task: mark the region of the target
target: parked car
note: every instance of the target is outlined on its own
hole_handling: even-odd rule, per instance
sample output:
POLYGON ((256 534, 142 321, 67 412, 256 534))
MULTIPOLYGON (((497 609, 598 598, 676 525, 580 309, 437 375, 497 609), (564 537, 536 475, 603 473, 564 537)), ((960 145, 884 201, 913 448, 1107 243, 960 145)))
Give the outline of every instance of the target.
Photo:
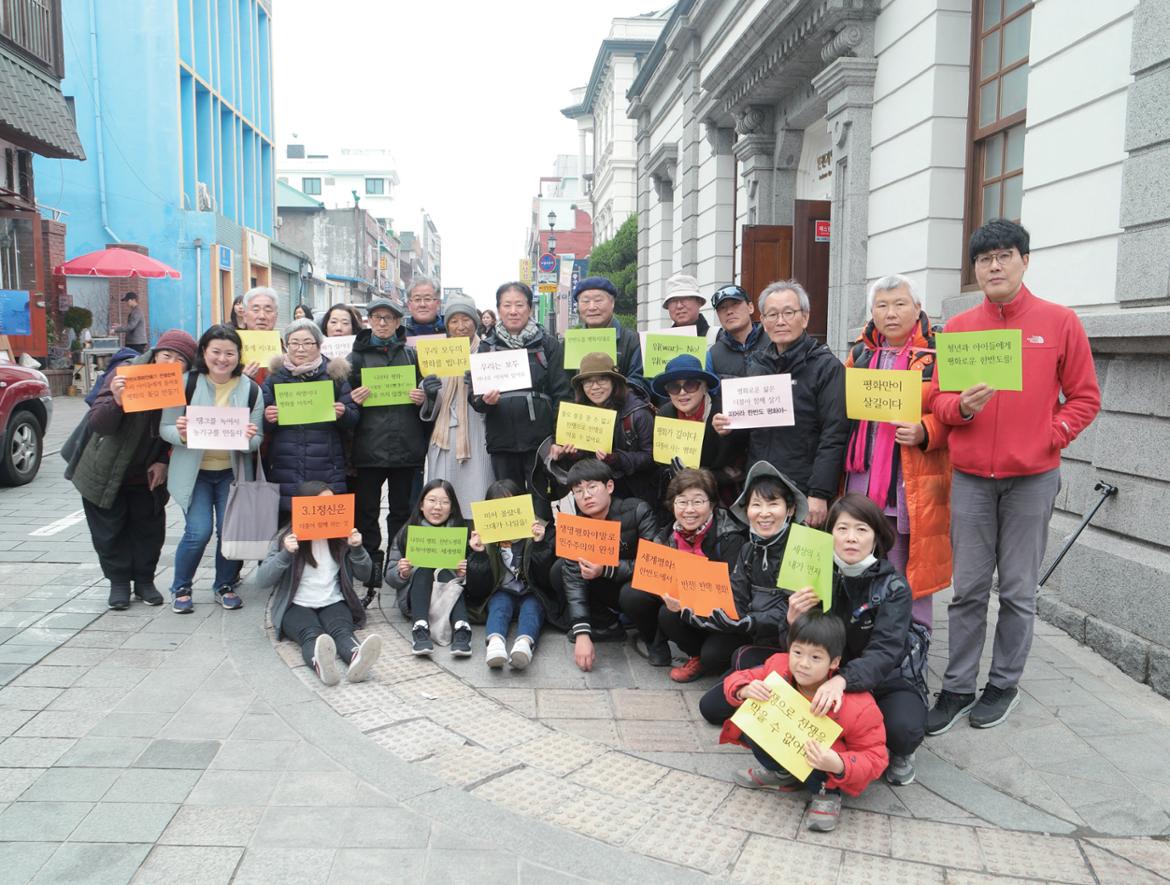
POLYGON ((52 416, 53 402, 47 378, 39 371, 13 364, 0 364, 0 439, 4 440, 0 455, 0 484, 21 485, 31 482, 36 476, 42 461, 44 436, 52 416))

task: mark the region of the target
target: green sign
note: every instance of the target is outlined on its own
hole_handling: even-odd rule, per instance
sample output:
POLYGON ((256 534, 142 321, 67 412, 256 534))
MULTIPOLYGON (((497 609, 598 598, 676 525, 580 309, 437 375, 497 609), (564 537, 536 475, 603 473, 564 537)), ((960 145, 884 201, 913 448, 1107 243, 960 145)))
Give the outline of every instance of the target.
POLYGON ((676 356, 687 353, 693 355, 703 364, 707 348, 705 336, 647 334, 644 355, 644 377, 650 379, 665 371, 667 363, 676 356))
POLYGON ((459 528, 437 527, 426 525, 416 526, 412 525, 407 528, 407 542, 405 558, 416 568, 456 569, 467 557, 468 531, 466 527, 459 528))
POLYGON ((566 369, 579 369, 581 359, 587 354, 596 352, 607 354, 616 364, 616 329, 612 327, 592 329, 570 329, 566 331, 564 364, 566 369))
POLYGON ((1004 329, 972 332, 943 332, 936 335, 937 369, 940 390, 962 391, 981 383, 998 390, 1022 391, 1022 334, 1020 329, 1004 329))
POLYGON ((323 380, 311 382, 277 383, 274 388, 278 413, 278 426, 330 422, 337 420, 334 408, 334 387, 331 381, 323 380))
POLYGON ((833 538, 829 533, 794 524, 790 526, 783 560, 777 579, 777 587, 797 591, 811 586, 822 603, 823 611, 830 610, 832 596, 833 538))
POLYGON ((390 367, 361 368, 361 384, 371 390, 370 396, 362 403, 362 407, 411 404, 410 393, 416 386, 416 370, 414 366, 388 366, 390 367))

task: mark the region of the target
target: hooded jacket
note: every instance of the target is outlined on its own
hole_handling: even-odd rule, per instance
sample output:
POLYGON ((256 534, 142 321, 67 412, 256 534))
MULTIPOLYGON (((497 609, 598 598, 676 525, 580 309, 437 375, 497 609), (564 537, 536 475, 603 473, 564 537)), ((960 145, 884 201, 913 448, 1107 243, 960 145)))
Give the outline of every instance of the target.
POLYGON ((706 370, 722 378, 735 378, 746 377, 756 354, 770 345, 770 339, 764 334, 760 323, 753 323, 751 330, 742 344, 724 329, 720 329, 714 342, 709 349, 706 360, 706 370))
MULTIPOLYGON (((420 417, 420 407, 410 403, 401 405, 379 406, 361 406, 357 425, 354 430, 351 457, 353 468, 421 468, 425 462, 431 429, 420 417)), ((418 383, 417 357, 414 349, 405 345, 405 330, 400 326, 388 345, 376 346, 371 343, 372 333, 368 328, 358 333, 348 360, 350 366, 349 381, 351 390, 361 386, 361 369, 391 366, 412 366, 418 383)))
MULTIPOLYGON (((549 572, 555 559, 555 523, 548 523, 543 541, 537 542, 531 538, 513 542, 512 548, 520 563, 517 576, 526 588, 526 592, 534 594, 541 602, 548 622, 559 629, 566 630, 563 605, 550 590, 549 572)), ((501 587, 505 572, 498 542, 484 545, 484 551, 469 551, 466 591, 473 599, 486 599, 496 592, 515 592, 501 587)))

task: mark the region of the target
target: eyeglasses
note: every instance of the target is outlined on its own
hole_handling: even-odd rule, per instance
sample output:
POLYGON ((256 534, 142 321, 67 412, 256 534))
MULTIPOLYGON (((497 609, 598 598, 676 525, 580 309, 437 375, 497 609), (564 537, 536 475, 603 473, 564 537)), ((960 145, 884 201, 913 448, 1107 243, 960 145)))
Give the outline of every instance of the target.
POLYGON ((381 313, 380 314, 370 315, 369 319, 372 324, 385 324, 397 319, 397 317, 391 314, 381 313))
POLYGON ((607 383, 612 384, 612 379, 604 376, 592 376, 581 381, 582 387, 603 387, 607 383))
POLYGON ((605 485, 599 482, 589 482, 577 486, 572 489, 573 495, 578 498, 589 498, 597 496, 605 491, 605 485))
POLYGON ((782 317, 786 324, 792 322, 795 317, 805 312, 802 310, 789 308, 778 311, 772 311, 765 313, 761 317, 764 323, 775 323, 782 317))
POLYGON ((318 347, 317 341, 288 341, 286 346, 290 350, 308 350, 318 347))
POLYGON ((413 296, 409 298, 409 303, 414 304, 428 304, 437 302, 439 299, 434 296, 413 296))
POLYGON ((668 395, 678 395, 684 392, 688 393, 692 393, 698 390, 704 385, 703 381, 696 379, 685 379, 670 382, 665 385, 665 389, 668 395))
POLYGON ((698 510, 710 505, 710 499, 706 497, 685 500, 681 499, 675 499, 674 503, 674 507, 681 510, 692 509, 698 510))
POLYGON ((978 256, 975 260, 975 264, 979 267, 985 269, 990 267, 993 262, 1003 267, 1010 263, 1015 257, 1015 250, 1004 250, 992 253, 985 253, 978 256))

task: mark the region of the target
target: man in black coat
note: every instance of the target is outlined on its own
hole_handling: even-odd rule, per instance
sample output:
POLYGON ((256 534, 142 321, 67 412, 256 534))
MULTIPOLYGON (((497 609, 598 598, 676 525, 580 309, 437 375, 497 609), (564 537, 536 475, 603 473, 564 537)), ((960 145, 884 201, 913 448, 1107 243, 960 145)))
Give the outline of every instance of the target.
POLYGON ((616 329, 616 364, 618 372, 624 376, 629 384, 635 385, 649 395, 649 387, 643 376, 643 361, 639 336, 635 330, 625 328, 614 317, 618 290, 608 278, 592 276, 581 280, 573 291, 573 299, 577 306, 582 328, 612 328, 616 329))
POLYGON ((727 285, 714 292, 712 300, 721 327, 707 354, 706 369, 721 379, 746 377, 750 366, 756 354, 766 348, 770 342, 761 325, 753 321, 749 294, 742 288, 736 285, 727 285))
MULTIPOLYGON (((809 510, 807 525, 820 528, 827 517, 829 501, 836 497, 843 470, 850 427, 846 412, 844 366, 830 350, 806 334, 810 308, 809 296, 798 281, 788 280, 772 283, 761 292, 760 307, 764 330, 770 341, 749 366, 749 376, 787 374, 791 376, 795 425, 741 431, 748 439, 748 465, 765 459, 791 479, 808 498, 809 510)), ((728 417, 719 413, 711 421, 719 433, 730 433, 728 417)))

